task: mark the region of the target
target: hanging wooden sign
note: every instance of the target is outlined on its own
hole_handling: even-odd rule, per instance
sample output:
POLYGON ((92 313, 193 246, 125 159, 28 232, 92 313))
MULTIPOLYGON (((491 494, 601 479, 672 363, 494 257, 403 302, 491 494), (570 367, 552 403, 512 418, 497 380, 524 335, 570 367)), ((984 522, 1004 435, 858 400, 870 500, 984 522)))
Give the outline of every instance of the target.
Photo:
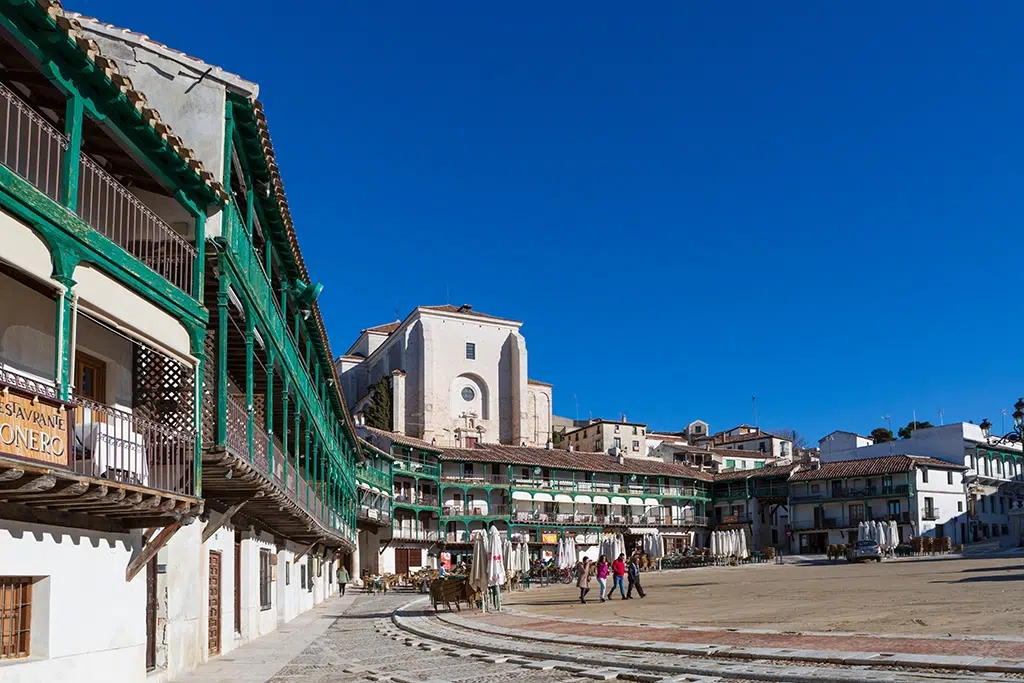
POLYGON ((62 403, 29 395, 5 386, 0 391, 0 454, 8 455, 27 460, 42 462, 52 466, 70 468, 70 452, 73 441, 73 411, 68 409, 62 403))

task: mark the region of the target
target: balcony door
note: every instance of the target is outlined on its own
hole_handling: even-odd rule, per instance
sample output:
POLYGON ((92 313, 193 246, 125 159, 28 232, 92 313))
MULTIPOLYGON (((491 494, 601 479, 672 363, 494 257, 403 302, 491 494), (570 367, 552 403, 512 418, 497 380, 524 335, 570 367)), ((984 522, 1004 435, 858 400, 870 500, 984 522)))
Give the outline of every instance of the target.
POLYGON ((79 350, 76 350, 75 367, 75 389, 78 396, 103 404, 106 403, 106 362, 79 350))

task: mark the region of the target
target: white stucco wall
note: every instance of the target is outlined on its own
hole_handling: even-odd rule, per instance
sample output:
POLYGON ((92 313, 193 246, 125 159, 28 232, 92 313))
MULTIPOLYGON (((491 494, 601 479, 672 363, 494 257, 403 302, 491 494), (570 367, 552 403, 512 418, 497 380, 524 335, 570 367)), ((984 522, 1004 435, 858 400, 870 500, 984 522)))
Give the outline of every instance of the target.
POLYGON ((118 680, 129 683, 145 681, 145 623, 146 577, 143 571, 130 582, 125 582, 125 570, 135 551, 142 546, 141 533, 110 534, 5 521, 0 529, 0 575, 33 577, 38 580, 33 587, 32 659, 0 664, 0 683, 50 683, 54 681, 73 681, 84 683, 107 683, 114 672, 118 680))

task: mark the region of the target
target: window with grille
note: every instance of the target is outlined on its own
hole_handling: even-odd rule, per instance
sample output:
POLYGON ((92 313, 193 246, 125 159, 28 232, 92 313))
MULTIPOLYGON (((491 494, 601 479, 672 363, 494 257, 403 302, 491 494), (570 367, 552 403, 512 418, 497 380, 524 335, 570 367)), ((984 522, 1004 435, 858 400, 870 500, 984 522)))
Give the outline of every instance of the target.
POLYGON ((271 579, 272 575, 271 562, 271 552, 267 549, 261 549, 259 561, 259 577, 261 610, 266 610, 270 609, 272 605, 271 590, 272 584, 271 579))
POLYGON ((306 567, 304 564, 300 564, 300 588, 305 591, 307 582, 306 577, 306 567))
POLYGON ((0 577, 0 660, 24 658, 30 655, 30 638, 32 591, 32 579, 27 577, 0 577))
POLYGON ((306 568, 307 576, 307 592, 312 592, 313 588, 313 558, 311 555, 307 557, 307 570, 306 568))

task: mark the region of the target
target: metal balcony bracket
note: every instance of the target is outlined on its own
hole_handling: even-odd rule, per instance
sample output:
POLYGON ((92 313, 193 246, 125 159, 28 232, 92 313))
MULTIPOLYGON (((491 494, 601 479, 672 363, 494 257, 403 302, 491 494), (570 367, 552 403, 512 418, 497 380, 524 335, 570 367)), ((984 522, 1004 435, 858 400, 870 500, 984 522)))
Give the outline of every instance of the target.
POLYGON ((126 582, 131 582, 133 579, 164 546, 168 543, 173 536, 184 524, 180 521, 176 521, 161 530, 153 540, 145 545, 140 553, 133 559, 129 563, 126 569, 126 582))

